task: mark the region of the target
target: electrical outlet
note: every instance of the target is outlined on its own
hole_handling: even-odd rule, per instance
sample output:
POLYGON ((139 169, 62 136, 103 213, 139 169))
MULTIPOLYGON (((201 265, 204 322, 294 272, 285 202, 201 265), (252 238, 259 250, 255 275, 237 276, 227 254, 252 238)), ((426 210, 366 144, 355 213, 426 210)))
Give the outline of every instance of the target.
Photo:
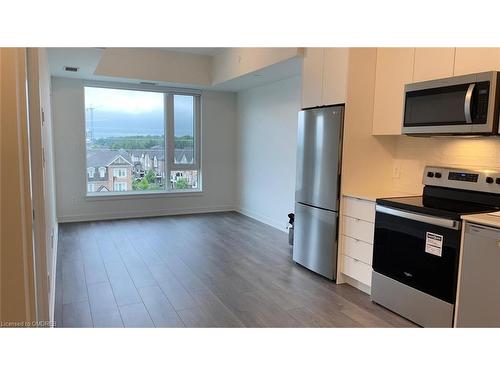
POLYGON ((397 161, 394 161, 393 165, 392 178, 396 179, 400 178, 401 170, 401 163, 399 160, 395 160, 397 161))

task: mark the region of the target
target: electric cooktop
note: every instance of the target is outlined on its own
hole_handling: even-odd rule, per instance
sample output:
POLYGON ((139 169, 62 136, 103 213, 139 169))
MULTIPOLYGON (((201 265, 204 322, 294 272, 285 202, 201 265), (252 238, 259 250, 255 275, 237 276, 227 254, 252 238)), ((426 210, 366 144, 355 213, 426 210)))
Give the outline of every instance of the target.
POLYGON ((401 197, 377 199, 376 203, 384 206, 397 208, 414 212, 458 220, 462 215, 471 214, 492 212, 500 209, 494 206, 493 206, 471 202, 456 200, 438 198, 430 196, 415 196, 411 197, 401 197))
POLYGON ((429 166, 424 169, 423 183, 424 187, 422 196, 386 198, 377 199, 376 204, 434 216, 459 220, 461 215, 492 212, 500 210, 500 170, 474 170, 429 166))

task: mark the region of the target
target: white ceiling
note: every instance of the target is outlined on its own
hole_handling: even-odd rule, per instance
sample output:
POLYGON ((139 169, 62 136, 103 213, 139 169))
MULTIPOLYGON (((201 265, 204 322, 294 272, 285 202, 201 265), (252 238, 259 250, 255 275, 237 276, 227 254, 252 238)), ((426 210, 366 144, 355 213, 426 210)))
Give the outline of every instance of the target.
POLYGON ((52 76, 85 79, 100 79, 93 74, 95 70, 104 50, 100 48, 47 48, 50 72, 52 76), (78 67, 80 71, 75 73, 71 72, 67 72, 63 69, 66 66, 78 67))
MULTIPOLYGON (((90 80, 115 81, 137 83, 139 80, 116 78, 117 77, 99 76, 94 73, 104 51, 104 48, 48 48, 49 67, 52 76, 83 79, 90 80), (71 66, 80 68, 78 72, 65 72, 64 66, 71 66)), ((301 70, 302 58, 294 58, 216 85, 204 87, 191 87, 194 88, 236 92, 294 76, 300 74, 301 70)), ((222 52, 225 48, 160 48, 160 50, 175 52, 181 52, 212 56, 222 52)), ((172 86, 186 87, 184 85, 178 85, 167 82, 158 82, 156 83, 172 86)))
POLYGON ((224 51, 227 48, 214 48, 216 47, 210 48, 205 47, 191 48, 182 48, 178 47, 180 48, 156 48, 159 50, 188 53, 203 55, 210 56, 214 56, 224 51))

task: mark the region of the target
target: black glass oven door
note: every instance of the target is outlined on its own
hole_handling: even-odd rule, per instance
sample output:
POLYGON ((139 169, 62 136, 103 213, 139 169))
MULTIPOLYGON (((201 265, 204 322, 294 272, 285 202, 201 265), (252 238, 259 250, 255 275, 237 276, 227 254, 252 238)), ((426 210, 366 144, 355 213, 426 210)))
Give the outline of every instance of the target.
POLYGON ((458 265, 458 257, 460 245, 460 236, 459 223, 455 221, 442 219, 441 220, 456 224, 457 228, 446 227, 439 225, 439 219, 433 223, 420 221, 432 217, 416 214, 404 215, 408 217, 399 216, 398 213, 405 213, 406 211, 387 209, 391 214, 379 211, 377 206, 375 225, 373 264, 373 269, 377 272, 426 293, 453 304, 455 300, 458 265))

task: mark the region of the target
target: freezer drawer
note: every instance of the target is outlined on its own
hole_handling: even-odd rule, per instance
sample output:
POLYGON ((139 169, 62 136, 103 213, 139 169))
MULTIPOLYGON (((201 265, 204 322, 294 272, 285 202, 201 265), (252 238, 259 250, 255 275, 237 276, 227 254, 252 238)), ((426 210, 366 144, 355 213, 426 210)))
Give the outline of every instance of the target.
POLYGON ((330 279, 335 279, 337 266, 337 243, 338 213, 331 211, 317 208, 298 203, 296 203, 295 212, 293 260, 298 263, 309 269, 330 279))
POLYGON ((344 106, 333 106, 333 107, 305 110, 299 112, 299 117, 297 141, 298 145, 297 152, 296 195, 295 201, 301 203, 334 211, 338 211, 338 203, 340 175, 341 144, 344 106))
POLYGON ((457 327, 500 327, 500 230, 474 224, 467 224, 465 228, 464 240, 457 306, 457 327))

